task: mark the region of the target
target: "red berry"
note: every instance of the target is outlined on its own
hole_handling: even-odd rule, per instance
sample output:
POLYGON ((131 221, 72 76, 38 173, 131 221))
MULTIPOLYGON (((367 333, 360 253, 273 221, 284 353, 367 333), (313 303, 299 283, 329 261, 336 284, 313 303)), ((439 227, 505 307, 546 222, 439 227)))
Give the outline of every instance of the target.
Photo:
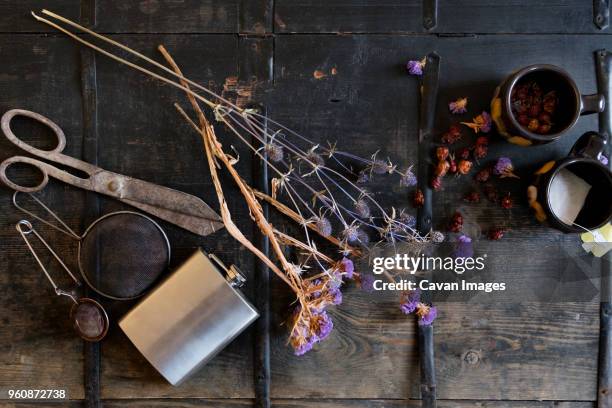
POLYGON ((456 212, 455 213, 452 218, 449 227, 449 231, 454 232, 460 232, 462 228, 463 224, 463 218, 461 214, 462 213, 456 212))
POLYGON ((456 173, 458 169, 457 170, 457 165, 456 161, 452 158, 451 157, 449 164, 449 173, 454 174, 456 173))
POLYGON ((537 130, 537 133, 541 134, 545 134, 549 133, 551 129, 551 125, 546 123, 540 125, 537 130))
POLYGON ((484 183, 488 181, 491 175, 491 168, 487 167, 482 169, 475 175, 475 180, 479 182, 484 183))
POLYGON ((466 174, 468 174, 472 167, 472 162, 468 160, 460 160, 458 164, 458 172, 465 175, 466 174))
POLYGON ((530 116, 534 118, 538 116, 540 114, 541 108, 539 104, 535 104, 530 107, 528 112, 529 116, 530 116))
POLYGON ((450 167, 450 164, 445 160, 441 160, 436 167, 434 173, 436 177, 441 177, 445 176, 448 171, 450 167))
POLYGON ((524 126, 527 126, 529 123, 530 118, 525 114, 520 114, 517 119, 520 124, 524 126))
POLYGON ((485 158, 488 152, 488 148, 486 144, 477 144, 474 148, 473 154, 475 159, 481 159, 485 158))
POLYGON ((500 240, 504 235, 506 231, 504 229, 500 228, 492 228, 488 233, 488 238, 492 240, 500 240))
POLYGON ((465 160, 469 159, 470 153, 470 149, 466 147, 459 150, 458 155, 459 158, 465 160))
POLYGON ((442 181, 440 177, 435 177, 431 180, 430 184, 432 188, 436 191, 438 191, 441 189, 442 185, 442 181))
POLYGON ((503 208, 508 209, 512 208, 513 206, 513 201, 510 195, 510 193, 507 194, 507 195, 502 198, 500 203, 503 208))
POLYGON ((413 196, 413 205, 415 208, 419 208, 423 207, 425 201, 423 192, 419 189, 416 189, 413 196))
POLYGON ((487 145, 489 144, 489 140, 488 137, 484 136, 479 136, 476 141, 476 145, 487 145))
POLYGON ((449 129, 442 137, 442 142, 446 144, 452 144, 461 139, 462 135, 460 126, 455 125, 451 125, 449 129))
POLYGON ((542 123, 550 124, 552 120, 551 115, 548 113, 543 112, 538 116, 538 120, 542 123))
POLYGON ((442 146, 441 147, 437 147, 436 152, 436 156, 439 161, 447 160, 445 159, 449 156, 449 151, 448 147, 442 146))
POLYGON ((469 193, 464 197, 464 201, 472 203, 476 203, 480 202, 480 195, 477 191, 473 191, 469 193))

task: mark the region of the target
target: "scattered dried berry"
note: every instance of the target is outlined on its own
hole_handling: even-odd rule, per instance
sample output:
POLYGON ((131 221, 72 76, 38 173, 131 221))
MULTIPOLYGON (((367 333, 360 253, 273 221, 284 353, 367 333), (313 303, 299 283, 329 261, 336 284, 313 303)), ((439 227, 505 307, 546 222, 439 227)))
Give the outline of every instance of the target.
POLYGON ((508 209, 512 208, 513 206, 513 201, 511 197, 510 193, 508 193, 502 198, 500 203, 503 208, 508 209))
POLYGON ((470 155, 470 149, 466 147, 459 150, 458 154, 458 158, 461 159, 465 160, 469 159, 470 155))
POLYGON ((475 159, 477 160, 485 158, 488 152, 488 146, 485 144, 476 144, 474 148, 473 154, 475 159))
POLYGON ((479 136, 476 141, 476 145, 487 145, 489 144, 489 140, 487 136, 479 136))
POLYGON ((449 231, 452 232, 456 232, 454 233, 460 232, 463 226, 463 217, 461 213, 456 211, 452 218, 449 225, 449 231))
POLYGON ((504 229, 500 228, 492 228, 488 233, 488 238, 492 240, 500 240, 504 235, 506 231, 504 229))
POLYGON ((478 171, 478 172, 475 176, 475 180, 478 182, 484 183, 488 181, 489 180, 491 175, 491 171, 490 167, 486 167, 478 171))
POLYGON ((439 161, 441 161, 446 160, 446 159, 449 155, 449 151, 448 147, 444 146, 439 146, 441 147, 437 147, 436 152, 436 156, 439 161))
POLYGON ((413 205, 415 208, 419 208, 423 207, 425 201, 423 192, 419 189, 416 189, 413 196, 413 205))
POLYGON ((431 180, 430 184, 433 190, 438 191, 442 188, 442 181, 441 177, 435 177, 431 180))
POLYGON ((479 193, 477 191, 473 191, 468 193, 467 193, 464 198, 464 201, 472 203, 479 203, 481 198, 479 193))
POLYGON ((449 161, 449 168, 448 172, 452 174, 453 174, 457 173, 458 169, 457 168, 457 164, 454 158, 452 156, 449 161))
POLYGON ((445 160, 441 160, 438 164, 435 169, 434 174, 437 177, 441 177, 445 176, 448 171, 450 167, 450 166, 449 162, 445 160))
POLYGON ((473 165, 473 163, 471 161, 467 160, 460 160, 458 164, 458 172, 464 175, 469 173, 473 165))
POLYGON ((442 142, 446 144, 452 144, 456 142, 462 138, 462 134, 461 129, 459 126, 455 125, 451 125, 448 131, 442 135, 442 142))

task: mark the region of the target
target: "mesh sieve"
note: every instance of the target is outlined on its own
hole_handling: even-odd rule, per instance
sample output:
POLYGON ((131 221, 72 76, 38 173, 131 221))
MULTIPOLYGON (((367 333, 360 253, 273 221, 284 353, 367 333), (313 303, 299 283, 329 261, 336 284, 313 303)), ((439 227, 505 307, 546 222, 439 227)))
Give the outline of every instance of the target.
POLYGON ((170 258, 170 246, 166 235, 159 225, 148 217, 138 213, 127 211, 121 211, 108 214, 100 218, 90 225, 80 240, 79 249, 79 267, 84 280, 94 290, 100 294, 109 298, 119 300, 126 300, 139 297, 156 282, 167 268, 170 258))

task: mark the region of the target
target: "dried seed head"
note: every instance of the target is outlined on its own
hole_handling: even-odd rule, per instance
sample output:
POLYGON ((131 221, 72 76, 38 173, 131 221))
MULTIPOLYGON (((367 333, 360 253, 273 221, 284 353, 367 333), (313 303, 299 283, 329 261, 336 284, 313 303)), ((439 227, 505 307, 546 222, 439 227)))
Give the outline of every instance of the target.
POLYGON ((273 162, 278 162, 283 160, 284 156, 284 154, 283 147, 277 144, 273 143, 268 143, 265 147, 265 152, 266 152, 269 159, 273 162))
POLYGON ((355 202, 355 211, 359 217, 366 219, 369 218, 371 213, 370 208, 367 203, 365 199, 360 199, 355 202))
POLYGON ((359 172, 358 177, 356 181, 357 184, 363 184, 367 183, 370 179, 369 173, 366 171, 363 170, 359 172))
POLYGON ((320 217, 316 219, 316 227, 320 234, 326 237, 331 235, 332 233, 332 227, 330 221, 325 217, 320 217))
POLYGON ((431 234, 431 238, 432 242, 436 243, 440 243, 444 241, 445 237, 443 233, 439 231, 432 231, 431 234))
POLYGON ((342 235, 344 239, 350 243, 354 243, 358 241, 359 237, 359 229, 357 225, 349 225, 342 231, 342 235))
POLYGON ((366 232, 362 230, 358 230, 358 235, 357 239, 360 244, 364 246, 368 246, 370 241, 370 239, 366 232))
POLYGON ((408 168, 402 175, 400 179, 400 186, 405 186, 409 187, 413 186, 417 184, 417 179, 416 175, 412 172, 411 168, 408 168))
POLYGON ((389 169, 388 163, 382 160, 377 159, 372 162, 371 167, 371 171, 375 174, 384 174, 388 172, 388 167, 389 169))
POLYGON ((310 150, 305 157, 308 161, 317 166, 322 166, 326 163, 325 162, 322 156, 318 154, 314 151, 310 150))
POLYGON ((416 218, 412 215, 406 212, 402 211, 400 215, 399 220, 402 224, 408 227, 413 228, 416 226, 416 218))

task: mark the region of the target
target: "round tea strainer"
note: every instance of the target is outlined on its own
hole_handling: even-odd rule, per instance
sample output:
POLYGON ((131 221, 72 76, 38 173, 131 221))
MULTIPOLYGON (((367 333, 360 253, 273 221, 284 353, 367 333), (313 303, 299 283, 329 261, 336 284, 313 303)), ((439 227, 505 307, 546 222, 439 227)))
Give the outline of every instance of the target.
POLYGON ((154 220, 142 214, 130 211, 120 211, 107 214, 99 218, 90 225, 81 236, 71 229, 52 211, 34 195, 28 194, 36 203, 44 208, 62 227, 55 225, 35 215, 18 204, 16 191, 13 197, 13 203, 20 210, 53 228, 79 241, 78 254, 78 266, 83 279, 94 291, 105 297, 116 300, 131 300, 143 295, 160 277, 168 266, 170 259, 170 244, 164 231, 154 220))

